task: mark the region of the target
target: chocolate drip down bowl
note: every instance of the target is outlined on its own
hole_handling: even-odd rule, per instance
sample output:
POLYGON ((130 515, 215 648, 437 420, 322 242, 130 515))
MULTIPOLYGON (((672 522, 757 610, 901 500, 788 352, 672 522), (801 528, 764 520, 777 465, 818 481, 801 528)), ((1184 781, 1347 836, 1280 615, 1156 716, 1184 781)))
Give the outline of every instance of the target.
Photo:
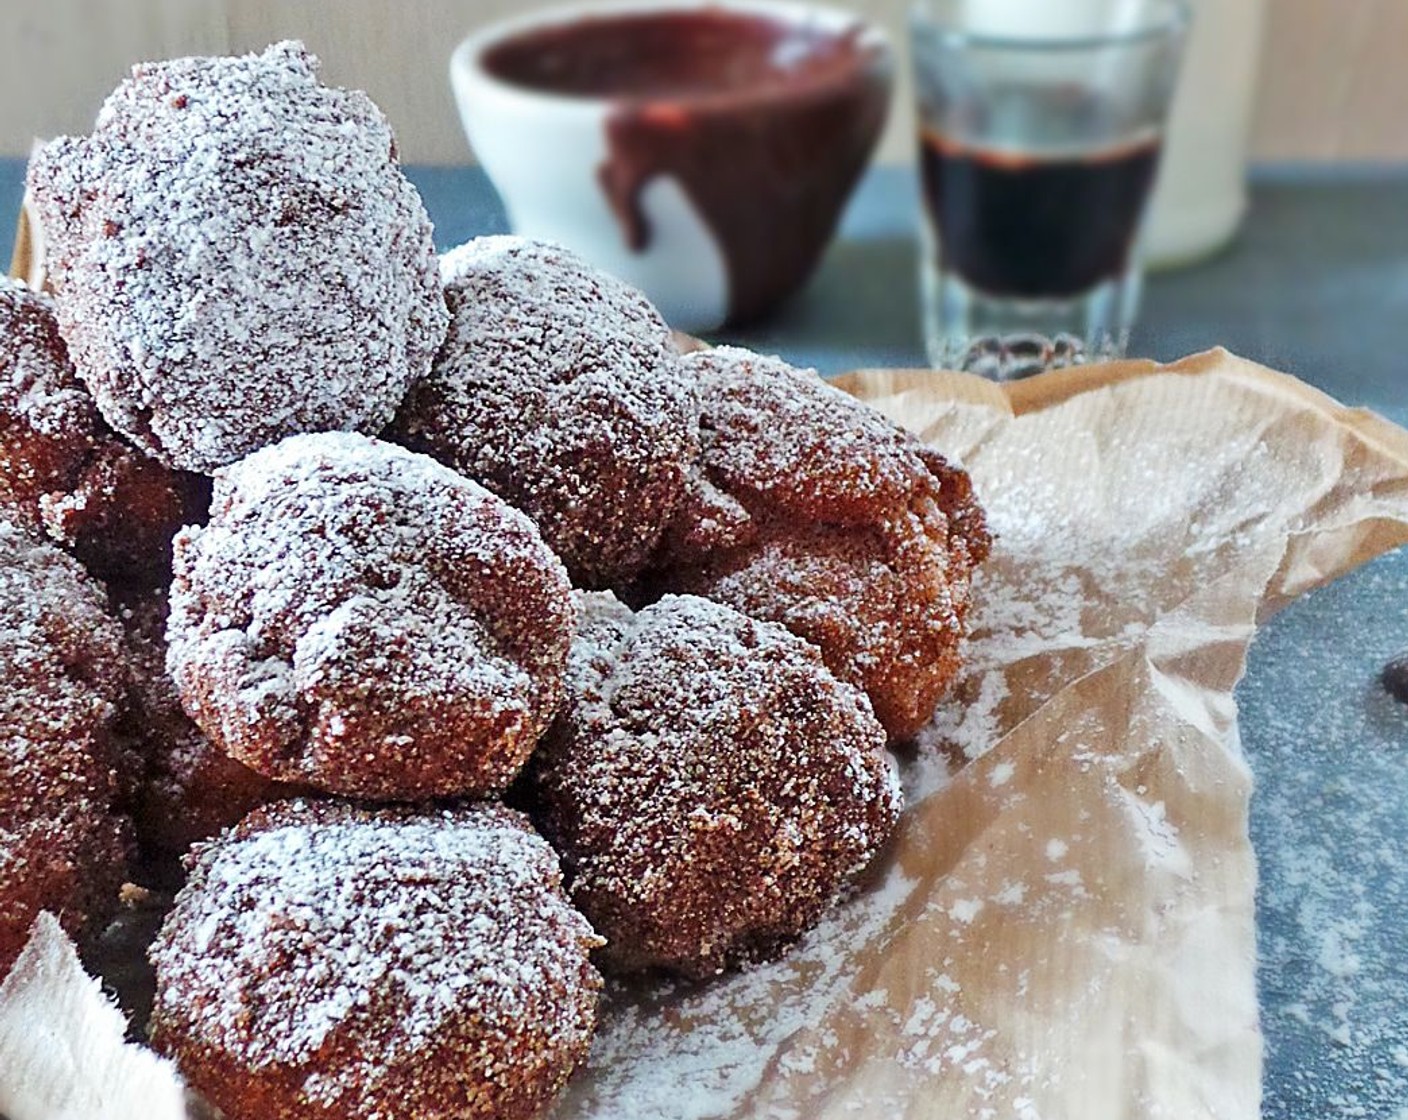
POLYGON ((684 3, 572 6, 499 23, 465 40, 451 57, 451 78, 470 145, 503 199, 515 233, 561 243, 647 293, 676 329, 696 330, 757 319, 804 284, 836 230, 842 209, 872 153, 888 113, 893 54, 881 32, 845 12, 811 5, 741 0, 684 3))

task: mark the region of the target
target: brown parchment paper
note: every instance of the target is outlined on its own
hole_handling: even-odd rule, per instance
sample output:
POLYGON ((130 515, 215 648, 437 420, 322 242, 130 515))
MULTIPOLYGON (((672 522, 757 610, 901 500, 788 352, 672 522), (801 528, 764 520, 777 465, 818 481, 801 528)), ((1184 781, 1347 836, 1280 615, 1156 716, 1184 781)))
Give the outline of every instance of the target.
MULTIPOLYGON (((37 290, 45 287, 46 283, 41 227, 34 210, 34 203, 29 191, 26 187, 14 237, 10 273, 11 277, 23 280, 31 287, 37 290)), ((32 146, 31 154, 42 144, 37 139, 32 146)))
MULTIPOLYGON (((703 986, 612 987, 592 1057, 554 1113, 555 1120, 736 1117, 1016 1118, 1020 1120, 1250 1120, 1259 1114, 1261 1055, 1254 981, 1254 860, 1247 834, 1251 778, 1239 748, 1233 692, 1258 620, 1301 593, 1408 539, 1408 434, 1367 412, 1346 409, 1297 381, 1216 350, 1164 368, 1140 361, 1078 368, 1003 386, 960 374, 865 370, 839 382, 969 467, 998 537, 992 558, 979 575, 966 672, 928 730, 899 761, 909 804, 897 841, 870 882, 784 960, 703 986)), ((20 237, 14 271, 43 282, 31 239, 20 237)))
POLYGON ((931 728, 900 764, 911 803, 891 858, 872 883, 784 961, 701 988, 613 989, 598 1046, 555 1117, 703 1116, 1246 1120, 1259 1115, 1261 1052, 1255 991, 1254 860, 1248 837, 1249 773, 1239 747, 1233 691, 1258 619, 1299 594, 1408 539, 1408 434, 1367 412, 1346 409, 1294 380, 1216 350, 1167 367, 1133 362, 1063 371, 1005 387, 954 373, 866 371, 840 383, 967 464, 999 538, 980 580, 967 672, 931 728))

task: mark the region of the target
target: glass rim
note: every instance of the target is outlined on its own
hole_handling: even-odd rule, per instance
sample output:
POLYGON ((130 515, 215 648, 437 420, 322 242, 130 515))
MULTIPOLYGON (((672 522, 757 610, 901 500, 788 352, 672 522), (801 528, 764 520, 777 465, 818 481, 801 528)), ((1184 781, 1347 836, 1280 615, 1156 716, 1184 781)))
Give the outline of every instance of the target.
POLYGON ((928 0, 914 0, 910 7, 909 18, 911 29, 922 27, 935 33, 942 45, 1038 54, 1087 51, 1137 45, 1171 38, 1185 33, 1192 20, 1190 0, 1152 0, 1151 6, 1164 9, 1161 17, 1128 31, 1083 35, 1039 37, 1023 37, 967 31, 930 15, 928 0))

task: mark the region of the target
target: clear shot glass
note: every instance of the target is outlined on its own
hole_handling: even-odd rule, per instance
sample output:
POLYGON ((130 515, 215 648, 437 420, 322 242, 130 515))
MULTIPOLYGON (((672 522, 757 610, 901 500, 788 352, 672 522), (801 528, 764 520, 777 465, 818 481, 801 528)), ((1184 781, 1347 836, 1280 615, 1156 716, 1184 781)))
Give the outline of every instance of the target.
POLYGON ((1182 0, 919 0, 911 8, 910 31, 918 101, 919 159, 923 200, 920 285, 926 346, 932 365, 1008 379, 1076 363, 1123 356, 1140 296, 1139 231, 1155 174, 1190 14, 1182 0))

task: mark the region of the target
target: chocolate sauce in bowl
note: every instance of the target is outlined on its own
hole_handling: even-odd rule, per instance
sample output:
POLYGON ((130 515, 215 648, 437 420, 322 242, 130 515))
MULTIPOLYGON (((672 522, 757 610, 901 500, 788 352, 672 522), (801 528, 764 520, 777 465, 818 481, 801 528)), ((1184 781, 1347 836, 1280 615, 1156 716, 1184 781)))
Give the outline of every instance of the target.
POLYGON ((480 61, 486 71, 503 81, 523 88, 567 96, 666 99, 785 87, 798 81, 848 75, 854 67, 854 37, 713 7, 589 17, 524 33, 488 48, 480 61))
POLYGON ((615 102, 607 123, 607 157, 597 176, 631 249, 644 251, 653 234, 640 202, 643 189, 659 175, 676 179, 718 241, 729 275, 731 324, 756 318, 805 281, 819 260, 884 123, 889 101, 889 60, 883 49, 862 40, 859 28, 841 32, 717 7, 596 17, 530 31, 491 47, 482 58, 483 68, 503 82, 561 96, 606 97, 615 102))

